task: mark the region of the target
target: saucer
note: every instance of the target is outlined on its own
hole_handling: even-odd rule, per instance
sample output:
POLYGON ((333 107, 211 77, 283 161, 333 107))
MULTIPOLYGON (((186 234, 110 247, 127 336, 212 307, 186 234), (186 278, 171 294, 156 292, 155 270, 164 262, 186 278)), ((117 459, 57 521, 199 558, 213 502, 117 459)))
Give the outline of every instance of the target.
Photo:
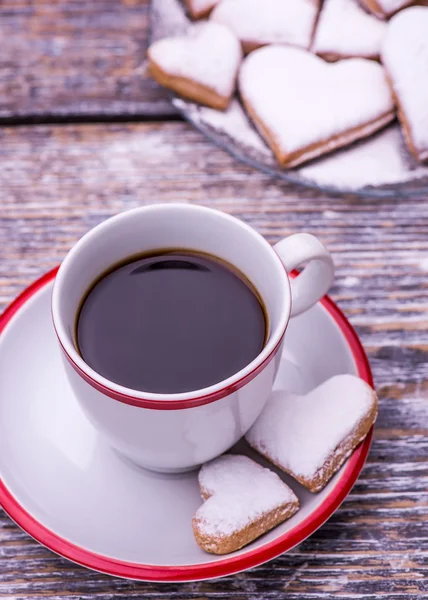
MULTIPOLYGON (((81 412, 63 371, 60 352, 52 324, 50 308, 51 292, 56 269, 33 284, 6 309, 0 320, 0 504, 13 520, 34 538, 56 553, 82 565, 111 575, 149 581, 192 581, 219 577, 239 572, 263 563, 287 551, 307 538, 331 516, 350 491, 362 468, 370 446, 371 432, 322 492, 312 495, 287 476, 281 475, 299 497, 301 508, 292 518, 241 550, 226 556, 209 555, 198 547, 193 536, 191 523, 193 515, 201 503, 196 471, 175 475, 158 474, 141 469, 118 456, 98 435, 81 412)), ((344 373, 357 374, 371 385, 372 381, 367 359, 354 330, 334 303, 326 297, 308 312, 292 320, 287 330, 284 354, 275 386, 303 394, 333 375, 344 373)), ((242 441, 232 450, 247 454, 263 463, 242 441)))

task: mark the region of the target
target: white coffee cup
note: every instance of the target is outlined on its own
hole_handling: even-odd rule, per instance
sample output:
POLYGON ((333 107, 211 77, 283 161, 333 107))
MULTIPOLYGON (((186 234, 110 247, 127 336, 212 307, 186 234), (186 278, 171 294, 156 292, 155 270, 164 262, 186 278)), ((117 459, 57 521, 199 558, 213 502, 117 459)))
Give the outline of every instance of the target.
POLYGON ((245 223, 227 214, 200 206, 187 204, 156 204, 124 212, 107 220, 90 231, 72 248, 61 265, 54 284, 52 303, 53 322, 62 350, 66 372, 77 399, 91 423, 117 451, 139 465, 155 471, 176 472, 193 468, 223 453, 245 434, 261 412, 270 394, 279 365, 285 332, 290 318, 307 310, 325 294, 332 283, 334 268, 331 256, 319 240, 308 233, 298 233, 281 241, 273 247, 259 234, 245 223), (269 333, 267 343, 259 355, 243 369, 227 379, 209 387, 186 393, 160 394, 129 389, 106 379, 86 364, 78 352, 75 341, 75 325, 80 305, 88 289, 101 273, 122 260, 140 253, 163 248, 184 248, 212 254, 232 264, 252 282, 262 297, 269 318, 269 333), (307 263, 301 273, 291 281, 286 272, 307 263))

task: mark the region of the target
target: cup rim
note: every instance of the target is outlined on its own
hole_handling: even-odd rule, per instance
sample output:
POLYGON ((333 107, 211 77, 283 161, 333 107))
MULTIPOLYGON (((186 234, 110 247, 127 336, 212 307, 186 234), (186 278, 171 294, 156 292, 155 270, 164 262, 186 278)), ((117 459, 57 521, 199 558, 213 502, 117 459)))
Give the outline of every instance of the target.
MULTIPOLYGON (((279 256, 265 238, 246 223, 228 214, 218 210, 199 205, 182 203, 169 203, 167 204, 152 204, 121 212, 107 219, 90 230, 80 238, 68 253, 60 266, 54 282, 51 307, 54 329, 61 347, 67 360, 78 374, 91 386, 112 399, 137 407, 164 410, 186 409, 211 403, 227 396, 241 388, 257 376, 272 360, 280 348, 290 318, 292 298, 289 277, 279 256), (203 215, 219 215, 224 219, 243 229, 253 237, 255 243, 261 244, 270 253, 278 273, 278 285, 282 286, 285 302, 281 312, 279 321, 261 352, 245 367, 228 378, 210 386, 192 391, 172 394, 154 393, 132 389, 113 382, 99 374, 84 361, 71 341, 61 316, 60 305, 62 289, 67 278, 68 267, 76 258, 89 239, 104 232, 123 219, 128 219, 132 214, 153 211, 167 211, 172 208, 187 211, 198 211, 203 215)), ((233 265, 233 260, 229 262, 233 265)))

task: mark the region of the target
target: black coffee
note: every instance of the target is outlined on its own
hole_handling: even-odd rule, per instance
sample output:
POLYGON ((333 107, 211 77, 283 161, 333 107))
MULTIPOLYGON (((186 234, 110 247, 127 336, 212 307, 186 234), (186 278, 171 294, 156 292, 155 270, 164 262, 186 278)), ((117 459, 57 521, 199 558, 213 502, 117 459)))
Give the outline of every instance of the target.
POLYGON ((78 348, 85 362, 97 372, 112 381, 132 389, 156 393, 178 393, 200 389, 219 382, 234 374, 251 362, 262 351, 267 333, 265 312, 257 293, 248 281, 234 268, 213 256, 180 249, 160 251, 155 254, 141 256, 115 266, 97 280, 84 298, 76 324, 76 335, 78 348))

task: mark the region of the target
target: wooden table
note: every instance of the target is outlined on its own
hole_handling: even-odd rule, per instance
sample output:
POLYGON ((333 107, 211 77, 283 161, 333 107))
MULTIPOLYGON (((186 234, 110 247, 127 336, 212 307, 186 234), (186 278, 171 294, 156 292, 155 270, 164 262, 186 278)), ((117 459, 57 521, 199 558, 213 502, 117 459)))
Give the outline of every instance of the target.
POLYGON ((0 597, 19 599, 45 597, 61 599, 173 598, 212 599, 370 599, 378 595, 391 600, 428 597, 428 384, 426 380, 428 353, 428 202, 422 198, 384 199, 328 196, 313 190, 282 184, 236 162, 179 119, 167 100, 167 95, 147 77, 145 60, 148 32, 148 0, 4 0, 0 4, 0 309, 4 307, 30 282, 58 263, 77 239, 91 227, 120 210, 151 202, 190 201, 212 206, 244 219, 273 242, 291 233, 303 230, 313 231, 329 246, 337 266, 336 282, 331 294, 355 326, 369 355, 380 400, 380 414, 368 463, 349 498, 324 527, 293 551, 250 572, 212 582, 178 585, 128 582, 93 573, 60 558, 35 543, 0 511, 0 597))

